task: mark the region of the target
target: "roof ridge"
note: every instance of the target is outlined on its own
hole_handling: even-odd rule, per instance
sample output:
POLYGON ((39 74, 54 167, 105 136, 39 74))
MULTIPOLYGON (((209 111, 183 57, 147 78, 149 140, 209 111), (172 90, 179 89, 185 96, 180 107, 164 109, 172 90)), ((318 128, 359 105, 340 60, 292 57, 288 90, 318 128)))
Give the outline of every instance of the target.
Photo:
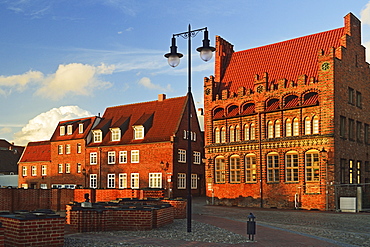
POLYGON ((140 102, 127 104, 120 105, 107 107, 106 109, 111 108, 115 108, 125 106, 125 107, 127 106, 138 105, 150 103, 159 102, 166 102, 172 100, 174 100, 182 98, 186 98, 186 96, 178 96, 180 97, 166 98, 165 100, 161 101, 156 100, 140 102))

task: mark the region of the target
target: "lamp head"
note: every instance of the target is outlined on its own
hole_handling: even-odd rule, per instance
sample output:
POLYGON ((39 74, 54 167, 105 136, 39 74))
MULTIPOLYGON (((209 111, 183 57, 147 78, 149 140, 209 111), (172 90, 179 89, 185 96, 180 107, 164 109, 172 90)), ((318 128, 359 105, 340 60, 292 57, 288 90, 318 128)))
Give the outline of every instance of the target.
POLYGON ((200 56, 202 60, 206 62, 210 60, 211 60, 213 54, 212 53, 216 50, 214 47, 210 46, 210 41, 208 37, 208 32, 207 28, 204 32, 203 46, 198 48, 197 49, 198 52, 200 52, 200 56))
POLYGON ((172 39, 172 44, 170 48, 170 53, 168 53, 164 55, 168 60, 168 64, 172 67, 177 67, 180 62, 180 58, 183 57, 183 54, 177 52, 176 39, 174 36, 172 39))

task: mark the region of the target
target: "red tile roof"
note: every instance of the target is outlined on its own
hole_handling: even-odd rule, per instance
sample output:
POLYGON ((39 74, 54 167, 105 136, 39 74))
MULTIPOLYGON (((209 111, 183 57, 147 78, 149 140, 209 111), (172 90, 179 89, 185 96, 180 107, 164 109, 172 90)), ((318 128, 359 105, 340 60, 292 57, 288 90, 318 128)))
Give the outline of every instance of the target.
POLYGON ((287 101, 284 107, 287 108, 295 107, 299 105, 299 100, 298 96, 294 97, 291 97, 289 101, 287 101))
POLYGON ((39 142, 29 142, 19 162, 26 162, 45 161, 50 161, 51 159, 51 148, 50 141, 41 141, 39 142))
POLYGON ((303 103, 303 105, 313 105, 318 104, 318 94, 316 93, 311 93, 313 94, 309 94, 307 98, 306 97, 303 103))
MULTIPOLYGON (((181 118, 186 107, 187 97, 183 96, 184 97, 171 98, 158 101, 145 102, 133 104, 110 107, 108 107, 102 117, 102 121, 106 123, 111 122, 114 127, 118 127, 116 123, 122 122, 122 117, 129 121, 127 129, 120 130, 123 132, 120 142, 114 144, 145 143, 150 142, 169 141, 173 135, 177 132, 181 118), (133 125, 144 125, 145 128, 145 138, 140 140, 133 140, 133 125), (151 121, 151 124, 145 125, 151 121)), ((103 141, 100 143, 90 143, 89 146, 109 145, 112 142, 109 130, 103 137, 103 141)), ((94 128, 95 129, 100 126, 100 124, 94 128)))
POLYGON ((60 141, 76 139, 85 139, 89 133, 97 117, 89 117, 85 118, 77 119, 72 120, 60 121, 55 131, 50 140, 51 141, 60 141), (67 126, 65 130, 65 135, 61 136, 60 133, 60 126, 66 126, 68 125, 72 125, 73 127, 73 131, 71 135, 67 135, 67 126), (83 124, 83 133, 79 133, 79 124, 83 124))
POLYGON ((269 45, 233 53, 230 61, 221 80, 221 85, 225 85, 223 89, 228 89, 232 92, 237 92, 238 88, 243 86, 251 90, 254 86, 254 79, 256 74, 261 76, 267 71, 268 77, 269 82, 278 80, 284 78, 288 80, 297 81, 298 77, 305 74, 309 77, 318 77, 317 60, 318 52, 321 48, 327 53, 332 46, 336 48, 340 46, 340 38, 344 35, 345 29, 343 28, 336 29, 311 35, 285 41, 269 45))

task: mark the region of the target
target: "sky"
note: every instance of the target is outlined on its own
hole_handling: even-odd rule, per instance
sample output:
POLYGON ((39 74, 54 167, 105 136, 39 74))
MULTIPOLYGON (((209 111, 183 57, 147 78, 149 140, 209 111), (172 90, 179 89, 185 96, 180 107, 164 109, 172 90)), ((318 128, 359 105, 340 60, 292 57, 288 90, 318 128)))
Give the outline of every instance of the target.
MULTIPOLYGON (((357 16, 362 22, 362 41, 370 59, 370 2, 366 0, 226 0, 202 0, 196 1, 182 0, 0 0, 0 139, 5 139, 18 145, 25 145, 31 141, 49 140, 59 121, 98 115, 102 115, 107 107, 156 100, 159 94, 165 93, 168 98, 184 96, 187 92, 187 39, 177 38, 178 52, 185 54, 177 68, 170 67, 163 55, 169 52, 172 35, 187 31, 189 23, 193 29, 208 28, 212 46, 217 34, 232 43, 235 51, 248 49, 333 29, 343 27, 343 17, 350 12, 357 16)), ((195 49, 202 44, 203 32, 192 38, 192 90, 197 108, 203 108, 203 78, 213 75, 214 59, 206 63, 201 60, 195 49)))

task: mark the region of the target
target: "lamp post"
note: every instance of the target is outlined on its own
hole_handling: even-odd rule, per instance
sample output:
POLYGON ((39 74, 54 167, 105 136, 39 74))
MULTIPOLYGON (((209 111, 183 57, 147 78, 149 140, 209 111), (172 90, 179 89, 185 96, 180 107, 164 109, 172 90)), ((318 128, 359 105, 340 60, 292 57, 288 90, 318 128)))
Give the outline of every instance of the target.
POLYGON ((191 38, 194 38, 199 32, 203 31, 204 33, 203 46, 196 49, 200 53, 201 59, 207 62, 212 58, 212 54, 216 49, 210 46, 210 42, 208 36, 208 32, 207 27, 195 30, 191 30, 191 27, 189 23, 188 27, 188 31, 180 33, 173 34, 172 39, 172 43, 170 48, 170 52, 164 55, 168 60, 169 65, 172 67, 176 67, 180 63, 180 59, 183 55, 177 52, 176 38, 181 36, 183 38, 188 40, 188 75, 187 112, 188 122, 187 139, 188 147, 186 161, 187 159, 187 174, 186 178, 187 192, 187 232, 191 232, 192 204, 191 181, 192 160, 191 135, 191 102, 192 98, 191 87, 191 38))

